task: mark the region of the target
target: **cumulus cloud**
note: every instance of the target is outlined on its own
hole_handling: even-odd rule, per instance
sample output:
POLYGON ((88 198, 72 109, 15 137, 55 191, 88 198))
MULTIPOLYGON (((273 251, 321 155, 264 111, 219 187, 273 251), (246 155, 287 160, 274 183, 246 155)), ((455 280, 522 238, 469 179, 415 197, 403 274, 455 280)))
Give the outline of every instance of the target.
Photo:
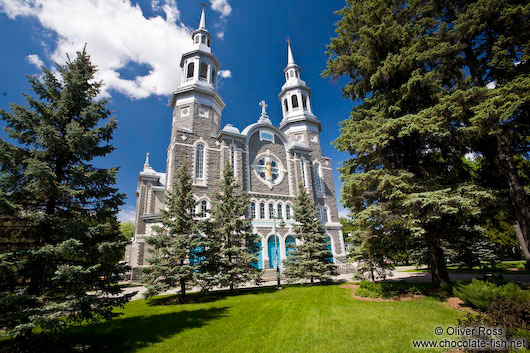
POLYGON ((231 78, 232 76, 232 74, 230 70, 220 70, 218 74, 220 76, 223 78, 231 78))
MULTIPOLYGON (((85 43, 94 64, 100 69, 96 78, 105 82, 105 94, 109 96, 109 90, 114 90, 136 99, 144 98, 153 95, 168 95, 177 87, 180 80, 180 69, 178 65, 181 55, 191 43, 191 30, 179 21, 180 15, 175 0, 154 0, 151 4, 156 16, 147 18, 143 15, 140 6, 128 0, 0 0, 0 11, 12 19, 19 17, 32 17, 37 19, 43 27, 56 33, 57 40, 48 59, 60 63, 65 63, 67 53, 72 56, 77 51, 82 49, 85 43), (149 68, 147 73, 140 73, 135 78, 127 79, 120 76, 120 71, 130 63, 135 63, 149 68)), ((231 9, 225 1, 215 0, 215 8, 223 14, 229 14, 231 9)), ((39 63, 40 58, 31 54, 27 59, 34 64, 39 63)))
POLYGON ((118 220, 121 222, 130 222, 134 223, 135 222, 136 210, 134 206, 128 206, 126 205, 122 207, 117 216, 118 220))
POLYGON ((32 55, 28 55, 26 58, 29 62, 39 68, 44 65, 43 61, 39 58, 39 56, 35 54, 30 54, 32 55))
POLYGON ((211 8, 215 11, 219 12, 220 13, 222 18, 224 18, 230 15, 232 11, 232 9, 227 0, 210 0, 211 8))

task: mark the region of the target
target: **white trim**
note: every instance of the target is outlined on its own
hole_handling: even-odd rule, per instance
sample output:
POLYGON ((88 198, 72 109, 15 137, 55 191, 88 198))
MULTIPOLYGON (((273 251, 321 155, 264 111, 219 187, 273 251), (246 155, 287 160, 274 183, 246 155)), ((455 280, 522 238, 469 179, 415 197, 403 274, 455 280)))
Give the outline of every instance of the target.
POLYGON ((208 184, 208 167, 207 169, 208 163, 208 145, 206 141, 201 137, 195 141, 193 145, 192 153, 193 161, 193 186, 206 187, 208 184), (202 178, 196 178, 196 161, 197 145, 202 143, 204 147, 203 154, 203 173, 202 178))
POLYGON ((270 148, 265 151, 255 156, 254 161, 251 167, 259 181, 268 186, 271 191, 273 187, 281 184, 286 173, 283 163, 280 158, 270 152, 270 148), (268 181, 263 179, 258 173, 256 169, 259 160, 266 157, 273 159, 278 165, 279 173, 278 177, 274 183, 268 181))

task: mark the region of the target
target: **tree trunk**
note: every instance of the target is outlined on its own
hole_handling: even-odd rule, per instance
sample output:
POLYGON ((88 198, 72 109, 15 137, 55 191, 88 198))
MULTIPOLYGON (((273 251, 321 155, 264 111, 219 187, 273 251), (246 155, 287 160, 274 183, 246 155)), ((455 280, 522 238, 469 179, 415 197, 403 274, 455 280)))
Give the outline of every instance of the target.
POLYGON ((431 274, 433 286, 438 289, 442 284, 448 284, 450 280, 449 277, 445 261, 445 257, 441 245, 439 236, 428 231, 426 237, 428 245, 429 255, 429 260, 431 268, 431 274))
POLYGON ((180 288, 181 298, 184 299, 185 299, 186 295, 186 291, 185 280, 181 280, 180 283, 180 288))
POLYGON ((514 209, 517 223, 516 230, 517 237, 525 255, 527 269, 530 268, 530 256, 529 252, 530 234, 530 202, 525 190, 519 179, 516 166, 513 157, 508 136, 501 133, 496 134, 497 146, 497 151, 499 162, 509 188, 510 201, 514 209))
POLYGON ((530 270, 530 257, 529 242, 525 240, 523 234, 522 234, 520 226, 518 222, 514 225, 516 235, 519 242, 522 246, 523 250, 523 252, 526 262, 525 268, 530 270))

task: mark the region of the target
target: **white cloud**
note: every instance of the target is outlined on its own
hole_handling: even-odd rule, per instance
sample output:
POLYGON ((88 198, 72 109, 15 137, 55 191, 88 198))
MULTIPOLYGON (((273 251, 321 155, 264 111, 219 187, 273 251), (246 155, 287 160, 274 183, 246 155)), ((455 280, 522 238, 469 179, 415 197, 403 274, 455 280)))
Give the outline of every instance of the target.
POLYGON ((350 216, 350 211, 347 209, 341 209, 339 212, 339 217, 349 218, 350 216))
POLYGON ((216 34, 217 38, 222 39, 220 40, 224 39, 224 31, 221 31, 216 34))
POLYGON ((224 18, 230 15, 232 11, 232 9, 228 2, 228 0, 210 0, 211 8, 215 11, 219 12, 220 13, 222 18, 224 18))
POLYGON ((40 69, 44 64, 42 60, 40 59, 38 55, 34 54, 30 54, 32 55, 28 55, 26 58, 30 63, 34 65, 38 68, 40 69))
POLYGON ((220 76, 223 78, 231 78, 232 76, 232 74, 230 70, 220 70, 218 74, 220 76))
POLYGON ((120 210, 117 216, 118 220, 121 222, 130 222, 134 223, 135 221, 136 212, 135 207, 126 205, 120 210))
MULTIPOLYGON (((0 0, 0 11, 6 14, 9 18, 14 19, 19 16, 37 18, 43 27, 56 33, 57 41, 49 59, 59 63, 65 63, 67 52, 71 57, 86 44, 94 64, 98 66, 99 70, 96 78, 104 81, 107 96, 110 90, 116 90, 132 98, 143 98, 153 95, 168 95, 177 87, 180 80, 180 69, 178 65, 181 55, 191 43, 191 30, 179 21, 180 15, 175 0, 154 0, 151 4, 154 12, 161 14, 150 18, 145 18, 139 5, 133 5, 130 0, 0 0), (149 71, 131 79, 120 78, 119 70, 125 68, 130 62, 147 66, 149 71)), ((221 4, 215 6, 226 13, 230 13, 231 9, 221 4)), ((31 62, 36 59, 28 57, 31 62)))

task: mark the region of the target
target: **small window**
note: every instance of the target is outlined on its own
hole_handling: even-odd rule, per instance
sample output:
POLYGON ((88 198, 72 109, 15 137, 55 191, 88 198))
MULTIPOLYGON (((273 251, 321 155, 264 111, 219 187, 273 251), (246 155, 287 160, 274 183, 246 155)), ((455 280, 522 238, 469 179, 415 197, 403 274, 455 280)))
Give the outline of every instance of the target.
POLYGON ((198 35, 196 35, 195 38, 195 43, 198 44, 200 40, 200 36, 198 35))
POLYGON ((211 81, 212 85, 215 85, 216 79, 217 74, 215 69, 212 69, 211 81))
POLYGON ((207 46, 210 47, 210 39, 208 39, 207 42, 207 46))
POLYGON ((204 175, 204 145, 199 143, 196 147, 195 169, 195 177, 198 179, 203 179, 204 175))
POLYGON ((288 107, 288 103, 287 99, 284 99, 283 104, 284 102, 284 107, 286 112, 288 112, 289 108, 288 107))
POLYGON ((201 43, 204 44, 206 43, 206 37, 205 36, 201 36, 201 43))
POLYGON ((206 63, 202 62, 200 63, 200 67, 199 78, 202 80, 206 80, 207 78, 208 69, 208 65, 206 63))
POLYGON ((192 78, 194 75, 194 63, 192 62, 188 64, 187 71, 187 76, 185 77, 189 78, 192 78))
POLYGON ((265 219, 265 205, 264 203, 260 203, 260 219, 265 219))
POLYGON ((283 213, 282 206, 283 205, 279 204, 277 206, 277 217, 284 219, 283 218, 283 213))
POLYGON ((297 95, 294 95, 291 97, 292 101, 292 105, 293 109, 299 107, 297 95))
POLYGON ((306 110, 307 110, 307 96, 303 95, 302 98, 303 109, 306 110))
POLYGON ((324 224, 328 223, 328 215, 327 208, 324 208, 322 213, 322 219, 324 224))
POLYGON ((250 205, 250 218, 252 219, 256 218, 256 205, 253 201, 250 205))
POLYGON ((304 187, 306 187, 306 183, 305 166, 305 161, 302 157, 301 162, 301 167, 302 179, 304 187))
POLYGON ((260 131, 260 140, 263 141, 267 141, 274 142, 274 134, 270 132, 266 131, 260 131))
POLYGON ((183 117, 188 116, 190 112, 190 108, 188 107, 184 107, 186 108, 182 108, 181 111, 181 116, 183 117))
POLYGON ((320 208, 316 208, 317 218, 321 223, 322 221, 322 215, 321 210, 320 208))
POLYGON ((295 71, 296 77, 299 78, 299 72, 297 71, 295 71))
POLYGON ((269 205, 269 219, 273 219, 274 217, 274 206, 271 202, 269 205))
POLYGON ((290 205, 286 205, 286 218, 287 220, 291 220, 291 209, 290 205))
POLYGON ((202 200, 201 203, 201 210, 200 217, 202 218, 206 218, 207 216, 207 202, 206 200, 202 200))

